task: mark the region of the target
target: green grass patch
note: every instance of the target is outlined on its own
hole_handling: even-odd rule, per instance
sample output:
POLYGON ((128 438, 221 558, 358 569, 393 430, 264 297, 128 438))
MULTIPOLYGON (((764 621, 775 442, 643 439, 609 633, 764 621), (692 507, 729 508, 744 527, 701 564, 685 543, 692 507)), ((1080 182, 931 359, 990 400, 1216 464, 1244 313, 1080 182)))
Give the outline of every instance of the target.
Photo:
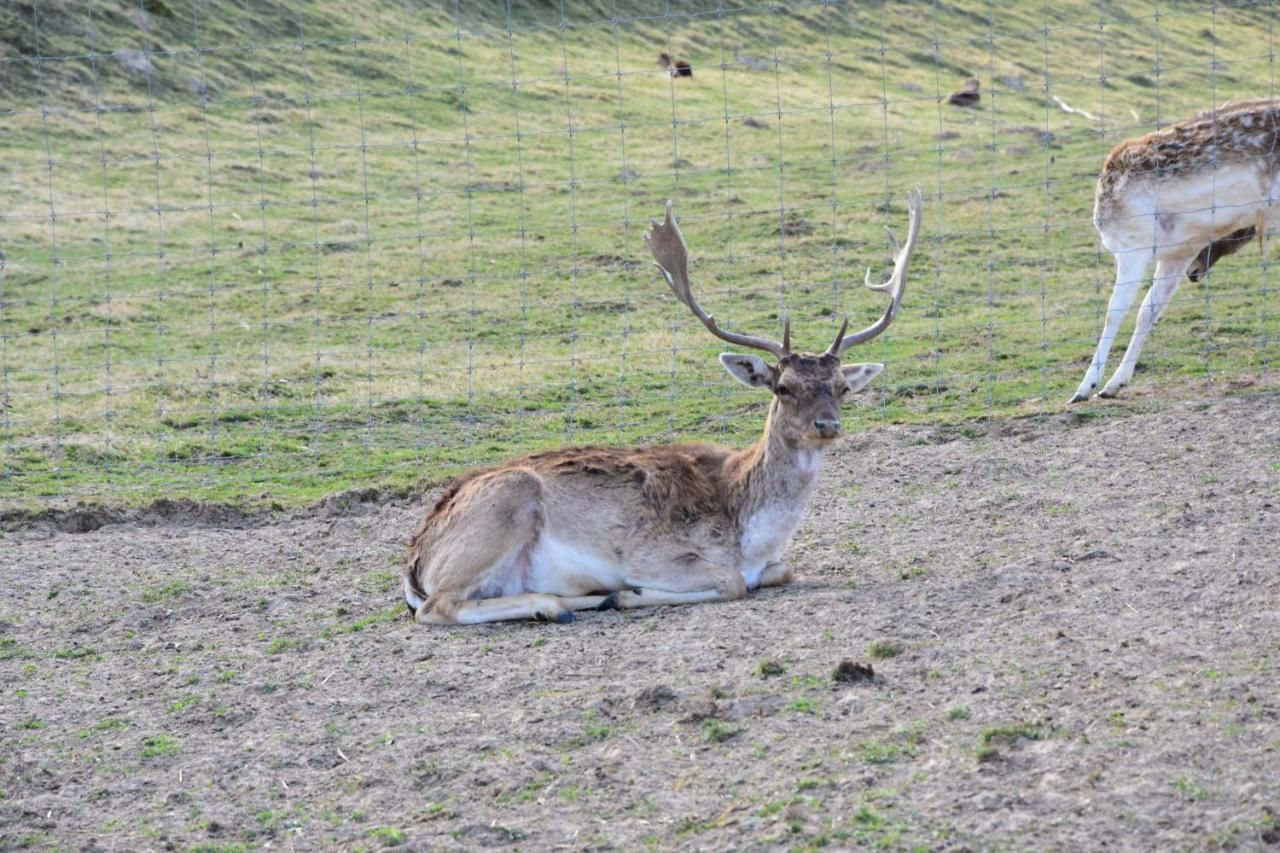
MULTIPOLYGON (((0 387, 0 506, 28 509, 76 499, 144 506, 160 495, 255 507, 303 506, 342 491, 415 492, 467 467, 563 443, 635 443, 702 438, 744 445, 761 431, 766 400, 726 378, 714 359, 720 346, 672 298, 650 266, 640 233, 669 197, 679 206, 701 303, 730 329, 777 336, 788 314, 800 348, 823 348, 846 312, 859 327, 883 309, 860 284, 861 269, 886 272, 885 227, 906 228, 905 191, 919 183, 926 196, 924 228, 903 307, 890 331, 853 356, 890 365, 847 418, 851 431, 882 423, 954 423, 1059 411, 1081 377, 1100 329, 1113 270, 1090 223, 1094 180, 1112 144, 1203 108, 1210 81, 1222 101, 1270 91, 1270 25, 1268 9, 1240 3, 1215 11, 1212 71, 1201 9, 1192 3, 1100 25, 1096 3, 990 4, 961 0, 894 17, 871 4, 679 5, 659 21, 651 4, 429 4, 422 14, 357 14, 331 1, 269 0, 254 16, 166 14, 139 8, 154 54, 130 58, 140 45, 137 17, 79 3, 0 4, 0 87, 6 93, 0 387), (699 77, 673 86, 653 70, 654 48, 675 30, 699 77), (937 87, 973 74, 986 86, 980 108, 960 111, 939 103, 937 87), (1151 77, 1151 48, 1190 60, 1151 77), (1099 116, 1096 122, 1058 109, 1051 96, 1099 116)), ((1184 284, 1143 356, 1134 390, 1163 402, 1224 388, 1273 386, 1280 315, 1266 311, 1257 257, 1243 252, 1214 267, 1212 286, 1184 284)), ((1080 418, 1144 406, 1124 401, 1087 405, 1080 418)))
POLYGON ((987 763, 1001 760, 1004 754, 1001 750, 1015 749, 1027 741, 1040 740, 1046 736, 1042 729, 1032 724, 1021 721, 1000 726, 986 728, 979 734, 979 742, 975 750, 975 757, 979 763, 987 763))
POLYGON ((0 660, 26 659, 36 657, 35 653, 19 645, 16 639, 9 637, 0 637, 0 660))
POLYGON ((1174 783, 1174 787, 1181 796, 1189 800, 1196 801, 1202 800, 1207 796, 1208 792, 1206 788, 1200 783, 1186 776, 1180 776, 1174 783))
POLYGON ((127 729, 130 725, 130 721, 124 717, 106 717, 94 724, 91 728, 82 730, 78 734, 79 738, 86 739, 95 735, 121 731, 127 729))
POLYGON ((867 653, 870 658, 880 660, 896 657, 903 653, 905 649, 903 645, 893 640, 889 640, 877 639, 870 642, 868 645, 867 653))
POLYGON ((396 605, 379 612, 360 619, 346 627, 346 633, 357 633, 367 628, 382 624, 398 622, 403 619, 405 611, 403 605, 396 605))
POLYGON ((169 710, 171 714, 180 714, 188 708, 198 703, 200 700, 197 695, 188 693, 184 695, 176 701, 170 705, 169 710))
POLYGON ((150 603, 155 603, 166 600, 178 598, 192 591, 191 583, 181 580, 174 580, 161 585, 144 589, 140 596, 143 602, 150 603))
POLYGON ((274 656, 290 651, 300 650, 306 647, 306 642, 302 639, 286 637, 276 637, 271 640, 267 647, 267 654, 274 656))
POLYGON ((773 660, 762 660, 758 665, 756 671, 757 675, 762 678, 768 678, 784 675, 786 671, 785 665, 773 660))
POLYGON ((383 845, 397 845, 404 844, 407 840, 408 836, 404 831, 397 828, 385 826, 378 826, 369 828, 367 834, 375 839, 383 845))
POLYGON ((982 745, 996 745, 1015 746, 1021 740, 1033 741, 1042 739, 1045 735, 1039 727, 1026 722, 1017 722, 1001 726, 986 728, 981 732, 979 740, 982 745))
POLYGON ((704 725, 704 735, 709 743, 721 743, 732 739, 745 731, 745 727, 717 720, 708 720, 704 725))
POLYGON ((160 734, 145 737, 142 742, 141 757, 145 759, 178 754, 181 750, 181 746, 179 741, 167 735, 160 734))
POLYGON ((821 713, 821 703, 817 699, 806 697, 801 697, 795 699, 786 705, 786 710, 798 713, 802 713, 816 716, 821 713))

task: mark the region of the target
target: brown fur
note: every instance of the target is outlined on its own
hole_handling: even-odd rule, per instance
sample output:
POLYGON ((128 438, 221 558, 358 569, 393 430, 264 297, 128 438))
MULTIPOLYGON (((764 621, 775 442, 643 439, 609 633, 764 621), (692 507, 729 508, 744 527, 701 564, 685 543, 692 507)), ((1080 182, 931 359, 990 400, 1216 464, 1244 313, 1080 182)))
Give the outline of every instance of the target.
POLYGON ((1280 132, 1280 99, 1258 99, 1227 104, 1148 134, 1121 142, 1112 149, 1104 164, 1097 191, 1099 198, 1119 197, 1132 180, 1158 180, 1199 173, 1218 166, 1241 162, 1267 160, 1274 166, 1280 132))
POLYGON ((426 537, 438 519, 447 513, 461 491, 472 481, 494 469, 476 469, 464 473, 449 481, 430 512, 426 515, 417 532, 410 538, 407 548, 406 559, 408 568, 407 575, 415 593, 425 599, 428 595, 421 587, 418 572, 421 567, 419 561, 422 549, 426 543, 426 537))
POLYGON ((686 61, 678 59, 674 60, 665 52, 660 52, 658 62, 659 66, 666 70, 673 77, 693 77, 692 66, 686 61))
POLYGON ((981 102, 980 81, 976 78, 969 78, 958 90, 948 94, 947 101, 951 105, 963 107, 975 107, 981 102))

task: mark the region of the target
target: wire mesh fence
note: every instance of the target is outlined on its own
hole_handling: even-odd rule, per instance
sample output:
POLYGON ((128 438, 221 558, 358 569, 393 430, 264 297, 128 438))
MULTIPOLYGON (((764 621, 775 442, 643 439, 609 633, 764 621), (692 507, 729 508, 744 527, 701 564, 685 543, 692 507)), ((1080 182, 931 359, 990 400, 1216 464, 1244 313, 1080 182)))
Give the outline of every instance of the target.
MULTIPOLYGON (((925 190, 925 224, 904 306, 889 333, 845 357, 889 363, 855 420, 936 422, 1061 411, 1092 357, 1114 274, 1092 223, 1093 184, 1111 146, 1225 101, 1275 95, 1274 4, 784 3, 663 2, 466 4, 141 0, 126 3, 16 2, 0 12, 0 504, 19 507, 80 498, 139 504, 161 496, 295 504, 354 487, 419 487, 471 465, 555 444, 714 439, 744 444, 762 427, 762 400, 723 375, 713 359, 719 347, 671 296, 649 263, 642 232, 670 198, 680 213, 700 302, 729 328, 777 336, 787 314, 801 348, 824 349, 846 312, 857 327, 885 307, 860 281, 886 273, 885 227, 905 230, 907 189, 925 190)), ((1275 293, 1265 256, 1244 250, 1177 292, 1120 407, 1275 386, 1275 293)), ((1118 404, 1091 402, 1076 411, 1099 414, 1118 404)))

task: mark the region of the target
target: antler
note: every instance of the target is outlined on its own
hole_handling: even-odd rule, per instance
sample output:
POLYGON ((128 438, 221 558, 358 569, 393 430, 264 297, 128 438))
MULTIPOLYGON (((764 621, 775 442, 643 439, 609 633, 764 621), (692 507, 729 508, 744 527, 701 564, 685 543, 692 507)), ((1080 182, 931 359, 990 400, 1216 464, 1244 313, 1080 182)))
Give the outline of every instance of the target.
POLYGON ((922 193, 918 187, 908 194, 909 230, 905 246, 900 246, 893 232, 887 228, 888 238, 894 250, 894 272, 884 284, 872 284, 870 279, 871 271, 869 267, 864 283, 870 289, 890 294, 891 302, 884 314, 873 324, 853 334, 845 335, 848 323, 847 316, 828 353, 838 356, 850 347, 873 339, 886 329, 893 321, 900 306, 905 289, 908 264, 920 230, 922 193))
POLYGON ((688 273, 688 252, 682 233, 674 218, 672 201, 666 203, 666 213, 664 222, 652 221, 650 230, 645 234, 645 239, 658 267, 664 275, 674 296, 681 302, 686 305, 713 335, 727 342, 745 347, 767 351, 780 360, 790 354, 790 332, 789 317, 784 322, 784 340, 780 343, 765 338, 726 332, 719 327, 713 315, 709 315, 698 305, 692 293, 688 273))

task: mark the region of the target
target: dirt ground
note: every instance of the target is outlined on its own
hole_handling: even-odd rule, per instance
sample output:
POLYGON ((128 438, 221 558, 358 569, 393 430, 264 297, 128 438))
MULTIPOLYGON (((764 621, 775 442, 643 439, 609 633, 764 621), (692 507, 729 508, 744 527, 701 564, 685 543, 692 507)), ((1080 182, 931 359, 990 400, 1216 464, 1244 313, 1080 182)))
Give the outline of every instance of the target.
POLYGON ((1270 394, 1174 405, 1156 413, 1029 418, 956 429, 886 427, 851 436, 830 454, 815 500, 790 552, 798 581, 736 603, 585 614, 573 625, 507 624, 440 630, 411 624, 397 596, 400 550, 429 501, 334 500, 315 511, 255 519, 171 503, 142 514, 78 514, 9 523, 0 541, 0 717, 0 848, 132 849, 583 848, 921 847, 937 849, 1262 849, 1280 842, 1280 395, 1270 394))

